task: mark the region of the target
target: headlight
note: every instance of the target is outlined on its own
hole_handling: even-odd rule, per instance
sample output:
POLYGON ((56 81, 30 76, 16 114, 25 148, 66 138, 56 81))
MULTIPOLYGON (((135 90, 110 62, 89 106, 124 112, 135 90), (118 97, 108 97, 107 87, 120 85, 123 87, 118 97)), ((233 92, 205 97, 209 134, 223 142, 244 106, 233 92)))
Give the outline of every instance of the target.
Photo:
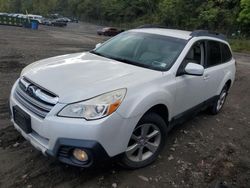
POLYGON ((117 90, 100 95, 94 98, 90 99, 86 101, 70 104, 65 107, 59 112, 58 116, 64 117, 81 118, 85 118, 86 120, 90 120, 99 119, 107 116, 115 112, 122 102, 124 98, 126 93, 126 89, 121 89, 117 90))

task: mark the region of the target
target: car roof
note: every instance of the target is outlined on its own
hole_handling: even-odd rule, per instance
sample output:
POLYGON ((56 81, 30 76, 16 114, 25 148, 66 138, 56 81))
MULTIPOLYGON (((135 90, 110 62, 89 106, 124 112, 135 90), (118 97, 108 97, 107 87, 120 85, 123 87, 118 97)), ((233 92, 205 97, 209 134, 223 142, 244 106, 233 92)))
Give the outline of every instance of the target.
POLYGON ((105 27, 102 29, 115 29, 117 28, 111 27, 105 27))
POLYGON ((213 31, 203 30, 197 30, 191 31, 193 32, 183 30, 171 29, 164 28, 158 27, 160 28, 139 28, 131 30, 130 31, 140 32, 145 33, 161 35, 166 36, 178 38, 186 40, 188 40, 194 37, 207 37, 221 40, 222 41, 227 43, 227 39, 225 35, 213 31))
POLYGON ((156 34, 160 35, 173 37, 183 39, 188 40, 193 37, 191 35, 192 32, 188 31, 172 29, 158 28, 143 28, 141 29, 136 29, 130 30, 130 31, 146 33, 152 34, 156 34))

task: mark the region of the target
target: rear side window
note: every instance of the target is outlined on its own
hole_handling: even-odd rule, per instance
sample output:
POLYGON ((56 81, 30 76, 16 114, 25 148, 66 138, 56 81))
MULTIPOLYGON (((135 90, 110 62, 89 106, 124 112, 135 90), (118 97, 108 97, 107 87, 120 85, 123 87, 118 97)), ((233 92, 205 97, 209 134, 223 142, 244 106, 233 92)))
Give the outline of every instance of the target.
POLYGON ((221 43, 221 47, 222 59, 222 63, 224 63, 230 61, 232 59, 232 55, 230 50, 228 46, 228 45, 221 43))
POLYGON ((221 64, 222 60, 221 59, 221 50, 220 43, 215 41, 207 41, 207 58, 206 67, 210 67, 216 65, 221 64))

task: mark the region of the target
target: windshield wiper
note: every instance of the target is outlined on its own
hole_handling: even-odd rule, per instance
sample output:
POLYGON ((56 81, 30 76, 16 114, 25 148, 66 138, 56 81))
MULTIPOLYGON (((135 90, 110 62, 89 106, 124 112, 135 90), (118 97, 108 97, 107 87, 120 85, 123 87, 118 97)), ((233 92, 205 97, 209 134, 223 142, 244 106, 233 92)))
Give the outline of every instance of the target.
POLYGON ((96 50, 93 50, 89 51, 89 52, 99 56, 111 59, 113 59, 111 56, 94 51, 96 50))
POLYGON ((94 54, 97 55, 108 58, 111 58, 105 55, 95 51, 96 50, 90 50, 89 52, 94 54))
POLYGON ((139 63, 135 61, 130 60, 123 58, 115 57, 103 54, 100 53, 95 51, 96 50, 92 50, 89 52, 106 58, 107 58, 111 59, 125 63, 133 65, 142 67, 152 69, 153 66, 148 65, 139 63))
POLYGON ((142 64, 138 62, 130 60, 123 58, 114 57, 110 57, 108 58, 114 59, 114 60, 123 62, 129 64, 138 66, 146 68, 152 68, 152 66, 144 64, 142 64))

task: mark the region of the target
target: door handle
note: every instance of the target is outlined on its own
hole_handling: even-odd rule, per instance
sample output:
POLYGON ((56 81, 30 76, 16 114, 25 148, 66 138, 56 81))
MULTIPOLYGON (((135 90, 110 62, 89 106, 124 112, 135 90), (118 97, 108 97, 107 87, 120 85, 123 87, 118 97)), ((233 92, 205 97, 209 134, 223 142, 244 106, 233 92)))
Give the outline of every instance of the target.
POLYGON ((209 75, 205 75, 203 78, 205 79, 203 80, 206 80, 210 78, 210 76, 209 75))

